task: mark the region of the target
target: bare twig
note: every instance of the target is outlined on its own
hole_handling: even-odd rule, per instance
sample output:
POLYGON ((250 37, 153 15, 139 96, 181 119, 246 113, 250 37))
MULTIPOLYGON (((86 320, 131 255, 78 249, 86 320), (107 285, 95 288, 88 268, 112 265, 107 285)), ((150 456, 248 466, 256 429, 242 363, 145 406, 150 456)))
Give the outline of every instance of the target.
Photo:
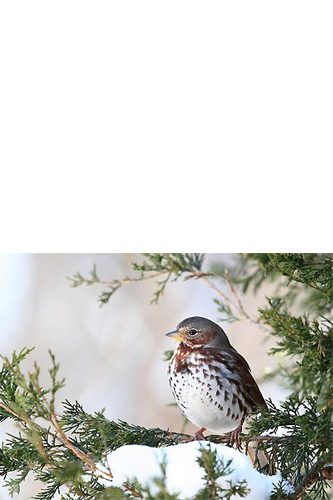
POLYGON ((213 290, 228 304, 233 312, 236 311, 236 314, 241 317, 260 327, 262 326, 259 319, 252 318, 246 311, 231 281, 228 273, 226 272, 224 276, 212 273, 190 273, 190 277, 194 277, 198 279, 201 279, 213 290), (209 277, 224 279, 229 289, 231 294, 234 298, 236 302, 233 301, 230 296, 223 292, 209 277))

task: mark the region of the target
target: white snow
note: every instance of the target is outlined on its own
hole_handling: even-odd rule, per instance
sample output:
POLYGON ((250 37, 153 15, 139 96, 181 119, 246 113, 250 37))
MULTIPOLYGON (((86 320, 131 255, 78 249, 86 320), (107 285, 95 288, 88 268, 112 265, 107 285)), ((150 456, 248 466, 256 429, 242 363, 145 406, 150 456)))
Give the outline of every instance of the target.
MULTIPOLYGON (((222 477, 218 480, 221 486, 228 486, 226 481, 231 480, 233 484, 245 479, 251 492, 245 497, 250 500, 263 500, 269 498, 275 484, 282 480, 281 475, 267 476, 256 471, 248 457, 242 453, 232 448, 202 441, 191 442, 163 448, 154 448, 136 445, 129 445, 121 447, 109 454, 108 459, 114 478, 113 484, 120 487, 125 481, 137 478, 141 484, 150 486, 153 493, 157 490, 152 481, 152 477, 160 477, 161 473, 159 465, 165 456, 167 462, 166 473, 166 482, 169 493, 178 493, 180 499, 192 499, 200 489, 204 487, 203 472, 196 460, 200 453, 200 448, 210 446, 212 450, 217 450, 218 457, 222 459, 225 463, 232 458, 231 468, 232 472, 227 476, 222 477)), ((284 482, 286 493, 292 491, 292 487, 288 483, 284 482)), ((234 495, 235 499, 241 497, 234 495)))

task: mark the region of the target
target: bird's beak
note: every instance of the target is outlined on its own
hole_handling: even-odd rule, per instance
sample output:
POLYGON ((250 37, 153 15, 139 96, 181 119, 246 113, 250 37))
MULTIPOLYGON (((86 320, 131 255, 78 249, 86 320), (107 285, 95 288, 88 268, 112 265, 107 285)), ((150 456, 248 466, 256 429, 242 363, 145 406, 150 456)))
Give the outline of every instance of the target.
POLYGON ((183 339, 181 333, 177 330, 173 330, 175 331, 171 331, 167 333, 166 332, 166 336, 170 337, 176 340, 177 341, 182 341, 183 339))

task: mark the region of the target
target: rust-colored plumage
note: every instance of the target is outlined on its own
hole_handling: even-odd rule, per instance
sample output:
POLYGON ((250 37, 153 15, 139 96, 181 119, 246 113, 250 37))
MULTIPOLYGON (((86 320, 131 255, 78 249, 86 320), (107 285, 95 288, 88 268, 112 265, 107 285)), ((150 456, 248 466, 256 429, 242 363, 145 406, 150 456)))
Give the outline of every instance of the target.
POLYGON ((245 418, 253 411, 261 407, 266 407, 265 401, 256 383, 251 374, 249 365, 243 357, 232 347, 224 331, 215 323, 205 318, 197 317, 192 317, 181 322, 175 331, 166 334, 173 337, 180 342, 169 364, 169 382, 175 398, 181 410, 189 420, 200 428, 194 437, 203 438, 202 432, 207 429, 213 432, 222 433, 231 432, 231 440, 240 447, 240 432, 245 418))

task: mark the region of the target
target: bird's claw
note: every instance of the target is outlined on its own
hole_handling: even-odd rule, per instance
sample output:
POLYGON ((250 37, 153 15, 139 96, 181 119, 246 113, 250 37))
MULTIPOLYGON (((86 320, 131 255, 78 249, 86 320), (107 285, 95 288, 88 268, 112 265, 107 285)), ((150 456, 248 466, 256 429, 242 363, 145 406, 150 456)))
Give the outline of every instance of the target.
POLYGON ((237 428, 237 429, 231 432, 229 440, 229 443, 231 447, 235 447, 238 451, 242 451, 243 450, 241 442, 240 435, 241 434, 240 429, 237 428))
POLYGON ((205 435, 204 437, 203 433, 206 429, 202 427, 202 428, 199 429, 194 435, 192 439, 194 441, 206 440, 205 439, 205 435))
POLYGON ((238 451, 242 451, 241 438, 240 439, 243 424, 244 420, 244 418, 243 418, 240 423, 238 427, 233 431, 232 431, 230 435, 229 442, 232 448, 235 444, 237 446, 235 446, 238 451))

